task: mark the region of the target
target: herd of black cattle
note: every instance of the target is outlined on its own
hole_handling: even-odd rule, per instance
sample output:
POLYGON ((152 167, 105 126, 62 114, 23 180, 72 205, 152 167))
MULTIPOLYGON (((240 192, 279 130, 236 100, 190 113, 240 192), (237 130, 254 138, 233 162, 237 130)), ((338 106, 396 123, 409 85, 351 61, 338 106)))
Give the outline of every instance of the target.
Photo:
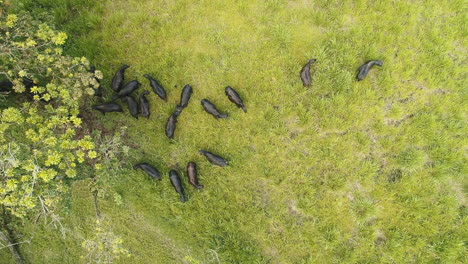
MULTIPOLYGON (((112 97, 113 101, 120 99, 127 103, 128 108, 131 115, 136 118, 140 115, 147 118, 150 116, 149 103, 145 96, 150 93, 147 91, 141 92, 139 99, 139 105, 131 95, 141 84, 137 80, 133 80, 124 85, 124 74, 126 69, 131 66, 123 65, 116 73, 112 79, 111 88, 116 94, 112 97)), ((170 116, 167 121, 165 129, 165 134, 169 139, 173 139, 178 117, 187 106, 193 91, 192 87, 187 84, 183 88, 179 104, 176 109, 170 116)), ((169 175, 170 180, 176 192, 180 194, 181 201, 185 202, 186 200, 181 180, 176 170, 170 170, 169 175)), ((196 164, 190 161, 187 166, 186 171, 189 183, 199 190, 204 187, 198 183, 196 164)), ((149 75, 145 73, 144 77, 148 79, 155 94, 163 100, 167 102, 167 98, 166 91, 160 83, 149 75)), ((104 104, 94 105, 92 108, 99 111, 104 114, 108 112, 123 112, 121 105, 115 102, 102 103, 104 104)), ((359 81, 365 78, 371 68, 375 65, 381 66, 384 64, 379 60, 370 60, 358 68, 357 80, 359 81)), ((237 92, 229 86, 226 86, 225 92, 229 100, 235 104, 245 112, 247 112, 245 105, 237 92)), ((305 87, 311 86, 311 78, 310 67, 317 59, 310 59, 303 67, 300 73, 300 77, 305 87)), ((220 167, 228 166, 228 162, 220 156, 204 150, 200 150, 199 153, 204 155, 209 162, 220 167)), ((205 111, 217 118, 226 118, 229 116, 225 113, 221 113, 216 109, 215 105, 206 99, 202 99, 201 103, 205 111)), ((161 174, 156 168, 147 163, 141 163, 134 166, 134 169, 141 169, 154 179, 161 180, 161 174)), ((0 92, 11 91, 14 85, 9 81, 0 81, 0 92)), ((33 81, 23 77, 23 84, 30 89, 33 85, 33 81)), ((96 96, 102 96, 102 91, 101 87, 94 89, 96 96)), ((91 67, 90 72, 95 73, 95 68, 91 67)))
MULTIPOLYGON (((124 64, 116 73, 112 80, 111 87, 115 94, 111 99, 114 101, 120 98, 127 103, 128 108, 131 115, 136 118, 140 115, 144 117, 149 118, 150 113, 149 108, 149 103, 145 96, 150 93, 147 91, 141 92, 139 99, 139 105, 131 94, 142 85, 137 80, 133 80, 124 85, 124 76, 125 70, 130 67, 124 64)), ((192 87, 188 84, 183 87, 179 105, 177 105, 176 109, 168 118, 165 129, 165 133, 168 138, 173 139, 178 116, 182 113, 182 111, 188 104, 193 91, 192 87)), ((180 178, 176 170, 170 170, 169 175, 170 180, 177 193, 179 193, 181 201, 185 203, 186 199, 180 178)), ((156 95, 163 100, 167 102, 167 98, 166 91, 160 83, 149 75, 145 73, 144 77, 148 79, 151 87, 156 95)), ((197 171, 195 162, 188 162, 186 173, 190 184, 199 189, 204 187, 198 183, 197 171)), ((94 105, 92 108, 99 111, 104 114, 108 112, 123 112, 121 105, 115 102, 102 103, 104 104, 94 105)), ((216 109, 215 105, 206 99, 202 99, 201 103, 205 111, 214 116, 216 119, 229 117, 226 113, 221 113, 216 109)), ((161 173, 153 166, 147 163, 140 163, 134 166, 134 169, 141 169, 154 179, 161 180, 161 173)), ((224 90, 229 100, 247 112, 245 105, 237 92, 232 88, 228 86, 224 90)), ((227 166, 228 162, 219 156, 210 152, 203 150, 198 151, 205 156, 208 161, 215 165, 223 167, 227 166)), ((94 92, 102 95, 102 91, 97 88, 94 92)), ((93 67, 90 71, 94 71, 93 67)))
MULTIPOLYGON (((113 100, 120 98, 127 102, 128 107, 130 114, 137 119, 139 114, 144 117, 148 118, 150 114, 149 109, 149 104, 145 96, 150 92, 144 91, 139 97, 140 107, 131 95, 141 84, 136 80, 131 81, 122 87, 124 79, 124 72, 129 66, 124 64, 116 73, 113 77, 111 87, 117 94, 113 96, 113 100)), ((175 112, 171 114, 166 123, 165 134, 169 139, 173 139, 177 121, 177 118, 188 104, 190 98, 193 91, 191 86, 187 84, 183 87, 179 105, 177 105, 175 112)), ((186 199, 180 178, 176 170, 170 170, 169 175, 171 183, 176 191, 180 196, 181 201, 185 203, 186 199)), ((204 187, 198 183, 197 171, 195 162, 190 161, 187 166, 186 173, 189 183, 199 190, 204 187)), ((165 101, 167 101, 166 91, 160 83, 149 75, 145 73, 144 77, 148 79, 155 94, 165 101)), ((247 112, 245 105, 237 92, 229 86, 226 86, 225 92, 231 102, 235 104, 245 112, 247 112)), ((311 78, 310 67, 317 59, 311 59, 305 64, 300 73, 300 77, 304 86, 309 87, 311 84, 311 78)), ((376 60, 371 60, 362 65, 358 70, 357 80, 359 81, 365 78, 371 68, 375 65, 382 66, 382 61, 376 60)), ((206 99, 202 99, 201 103, 205 111, 217 118, 226 118, 229 116, 225 113, 221 113, 216 109, 215 105, 206 99)), ((223 167, 228 165, 228 162, 220 156, 204 150, 198 151, 205 156, 209 162, 215 165, 223 167)), ((147 163, 141 163, 134 166, 134 169, 142 169, 150 176, 155 179, 161 180, 161 173, 154 167, 147 163)), ((114 102, 107 103, 93 106, 93 109, 101 111, 103 114, 107 112, 122 112, 122 107, 114 102)))

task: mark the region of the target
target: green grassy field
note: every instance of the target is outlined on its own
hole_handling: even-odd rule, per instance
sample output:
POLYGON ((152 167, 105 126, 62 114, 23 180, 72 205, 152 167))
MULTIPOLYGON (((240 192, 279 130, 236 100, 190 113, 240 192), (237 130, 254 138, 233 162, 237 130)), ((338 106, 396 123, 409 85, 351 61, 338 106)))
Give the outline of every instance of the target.
MULTIPOLYGON (((467 51, 466 6, 463 1, 259 1, 116 0, 99 2, 80 0, 43 1, 23 1, 24 7, 37 12, 47 10, 70 36, 69 54, 86 56, 104 72, 105 97, 109 100, 112 95, 109 83, 115 70, 124 63, 131 65, 125 80, 137 79, 144 84, 137 93, 151 89, 143 74, 147 73, 160 80, 168 94, 168 103, 151 93, 151 118, 135 120, 127 112, 103 116, 92 114, 109 131, 127 127, 130 154, 121 164, 122 168, 106 182, 105 194, 100 199, 101 210, 112 231, 121 237, 132 256, 120 259, 115 263, 462 263, 466 256, 467 220, 466 97, 467 51), (188 161, 197 162, 202 190, 196 190, 184 179, 188 202, 180 203, 166 173, 173 168, 183 172, 188 161), (179 118, 174 140, 168 140, 164 134, 165 121, 174 110, 184 84, 191 84, 194 90, 190 103, 179 118), (162 182, 155 182, 130 167, 141 160, 155 164, 164 174, 162 182), (356 68, 369 59, 382 59, 383 68, 375 67, 364 81, 355 82, 356 68), (203 111, 199 101, 205 97, 229 114, 229 119, 216 120, 203 111), (207 149, 228 159, 231 165, 225 168, 214 167, 196 152, 207 149), (239 92, 247 106, 247 114, 228 101, 223 89, 228 84, 239 92), (312 67, 312 87, 304 88, 299 77, 299 70, 311 57, 318 60, 312 67)), ((72 197, 65 200, 63 223, 68 230, 65 238, 51 226, 24 224, 22 235, 32 243, 21 245, 21 252, 30 263, 84 263, 82 241, 93 235, 95 219, 92 194, 86 179, 73 184, 72 197)), ((9 252, 4 248, 0 253, 1 263, 9 263, 9 252)))

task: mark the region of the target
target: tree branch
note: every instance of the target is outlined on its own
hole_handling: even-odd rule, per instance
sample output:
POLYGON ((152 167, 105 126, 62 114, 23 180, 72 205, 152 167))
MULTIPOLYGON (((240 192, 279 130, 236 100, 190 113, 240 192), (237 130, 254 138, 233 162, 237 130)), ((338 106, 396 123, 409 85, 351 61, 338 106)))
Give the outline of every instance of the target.
MULTIPOLYGON (((7 235, 0 231, 0 240, 5 241, 3 242, 7 245, 1 248, 0 249, 7 247, 8 247, 15 260, 17 264, 22 264, 23 262, 21 257, 18 252, 15 248, 16 244, 17 245, 21 243, 11 243, 10 240, 7 235)), ((25 243, 24 241, 23 243, 25 243)))

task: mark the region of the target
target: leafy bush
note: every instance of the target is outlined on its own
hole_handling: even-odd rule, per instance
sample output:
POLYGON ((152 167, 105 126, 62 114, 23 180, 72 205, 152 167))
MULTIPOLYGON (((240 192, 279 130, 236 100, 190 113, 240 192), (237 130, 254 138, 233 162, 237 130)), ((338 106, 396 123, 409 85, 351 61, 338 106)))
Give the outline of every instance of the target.
MULTIPOLYGON (((83 122, 78 116, 80 107, 88 96, 92 95, 99 84, 96 80, 102 78, 102 72, 89 73, 90 65, 86 58, 74 58, 62 54, 62 46, 68 37, 65 33, 56 31, 48 25, 35 20, 28 13, 8 14, 7 5, 0 0, 0 78, 5 78, 13 84, 10 94, 32 96, 32 100, 25 100, 0 112, 0 204, 10 213, 18 217, 23 217, 31 210, 42 206, 43 211, 58 201, 61 194, 67 190, 66 179, 75 178, 80 169, 98 156, 90 136, 77 135, 83 122)), ((24 97, 14 96, 17 101, 24 97)))
POLYGON ((87 255, 82 257, 89 263, 113 263, 114 260, 118 259, 123 256, 127 257, 131 256, 130 252, 125 248, 123 246, 123 239, 112 232, 109 228, 109 223, 104 220, 97 220, 93 237, 82 242, 82 246, 86 251, 87 255))

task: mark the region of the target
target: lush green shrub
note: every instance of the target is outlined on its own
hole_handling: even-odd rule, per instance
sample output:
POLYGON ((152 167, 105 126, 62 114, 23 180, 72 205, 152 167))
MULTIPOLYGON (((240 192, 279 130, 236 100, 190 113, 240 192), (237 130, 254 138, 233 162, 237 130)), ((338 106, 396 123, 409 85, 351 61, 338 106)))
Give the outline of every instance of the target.
MULTIPOLYGON (((89 161, 98 157, 91 137, 78 134, 83 121, 78 117, 80 107, 86 98, 91 95, 98 86, 97 78, 102 79, 102 73, 97 70, 94 74, 89 72, 90 65, 86 58, 73 58, 62 54, 62 46, 68 37, 65 33, 56 31, 48 25, 34 20, 28 13, 16 14, 9 14, 6 5, 0 0, 0 78, 5 78, 14 84, 10 94, 25 94, 24 98, 33 98, 2 110, 0 114, 0 205, 17 217, 24 217, 27 212, 40 206, 46 212, 53 204, 59 200, 60 194, 68 190, 64 180, 76 177, 80 167, 89 166, 89 161)), ((23 97, 14 96, 17 101, 23 97)))

